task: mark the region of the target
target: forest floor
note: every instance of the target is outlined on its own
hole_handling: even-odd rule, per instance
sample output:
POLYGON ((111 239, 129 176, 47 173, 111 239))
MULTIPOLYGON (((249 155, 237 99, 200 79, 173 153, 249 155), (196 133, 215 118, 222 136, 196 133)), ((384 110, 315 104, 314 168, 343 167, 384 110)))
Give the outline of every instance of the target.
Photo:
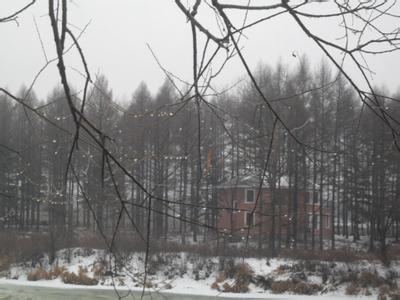
POLYGON ((48 255, 44 255, 34 261, 31 260, 12 264, 6 269, 0 272, 0 284, 17 284, 38 286, 71 288, 84 286, 97 289, 140 290, 144 287, 153 292, 165 292, 207 295, 244 295, 254 297, 265 297, 269 295, 310 295, 326 298, 357 296, 366 299, 376 299, 377 295, 386 295, 390 297, 400 296, 400 260, 395 260, 386 266, 376 259, 345 260, 337 261, 333 260, 286 258, 215 257, 185 252, 154 253, 148 256, 146 277, 144 268, 145 254, 140 252, 119 254, 114 258, 103 250, 84 248, 68 248, 57 252, 54 262, 50 265, 48 255))

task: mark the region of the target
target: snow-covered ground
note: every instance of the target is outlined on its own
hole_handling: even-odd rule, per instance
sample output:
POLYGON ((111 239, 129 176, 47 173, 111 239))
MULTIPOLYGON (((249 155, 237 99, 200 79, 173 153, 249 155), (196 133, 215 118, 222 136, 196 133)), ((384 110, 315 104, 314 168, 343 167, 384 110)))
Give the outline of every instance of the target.
POLYGON ((393 262, 390 267, 385 267, 378 261, 338 262, 304 261, 279 258, 270 259, 262 258, 229 258, 205 257, 190 253, 160 253, 150 255, 147 270, 147 277, 145 278, 144 265, 145 253, 120 254, 115 258, 100 250, 74 248, 59 251, 54 263, 50 266, 48 257, 45 255, 33 263, 31 261, 12 265, 8 271, 0 273, 0 285, 17 285, 60 288, 82 288, 82 285, 64 283, 66 274, 72 274, 93 280, 90 286, 84 286, 85 289, 111 289, 141 291, 144 283, 147 290, 155 293, 205 295, 216 297, 262 298, 269 297, 276 299, 282 298, 309 299, 351 299, 356 296, 347 296, 350 282, 357 282, 357 299, 375 299, 382 289, 399 284, 400 262, 393 262), (46 280, 34 275, 45 273, 46 280), (294 294, 308 294, 301 297, 294 294), (55 272, 56 267, 59 271, 55 272))

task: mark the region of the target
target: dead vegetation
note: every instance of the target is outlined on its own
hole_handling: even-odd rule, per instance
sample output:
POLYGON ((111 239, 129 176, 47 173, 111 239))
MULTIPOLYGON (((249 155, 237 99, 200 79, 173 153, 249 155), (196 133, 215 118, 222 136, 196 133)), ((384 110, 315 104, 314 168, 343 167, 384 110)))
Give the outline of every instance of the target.
POLYGON ((271 291, 276 294, 289 293, 297 294, 302 295, 313 295, 317 294, 322 290, 322 286, 318 284, 308 283, 301 281, 297 282, 296 280, 289 279, 291 280, 280 280, 272 282, 271 287, 271 291))
POLYGON ((49 272, 48 272, 42 267, 40 267, 32 271, 27 274, 27 280, 32 281, 44 280, 48 280, 51 279, 50 276, 49 272))
MULTIPOLYGON (((250 284, 276 294, 285 293, 309 295, 323 294, 343 287, 348 295, 394 295, 398 292, 399 272, 394 268, 384 268, 378 271, 373 267, 376 261, 372 265, 367 262, 345 262, 310 260, 290 260, 285 264, 281 264, 269 274, 264 275, 255 273, 246 260, 226 257, 213 258, 191 253, 155 253, 150 255, 148 263, 148 278, 145 284, 147 288, 154 287, 158 284, 156 279, 161 276, 168 280, 175 280, 186 275, 195 280, 204 280, 213 276, 216 280, 210 284, 210 288, 223 292, 240 293, 245 293, 249 291, 250 284)), ((102 256, 86 268, 80 268, 76 273, 67 271, 65 267, 57 265, 46 269, 42 261, 36 264, 36 268, 28 273, 28 279, 33 281, 60 278, 64 283, 86 285, 104 284, 109 275, 107 258, 102 256)), ((77 257, 83 257, 95 254, 92 248, 76 248, 78 249, 59 251, 57 260, 66 262, 77 257)), ((124 263, 120 262, 116 267, 116 277, 123 268, 124 263)), ((124 259, 128 260, 132 257, 132 253, 127 253, 124 259)), ((143 282, 136 278, 137 285, 143 286, 143 282)), ((120 285, 125 283, 115 280, 116 284, 120 285)))
POLYGON ((56 265, 48 271, 44 267, 39 267, 33 270, 27 274, 27 280, 31 281, 46 280, 50 280, 54 279, 59 278, 65 283, 69 284, 84 285, 98 285, 98 279, 92 278, 87 275, 88 271, 86 268, 79 266, 78 275, 73 272, 68 272, 64 266, 60 267, 56 265))
POLYGON ((66 271, 61 274, 61 278, 63 282, 68 284, 85 285, 96 285, 98 284, 98 280, 91 278, 87 275, 87 269, 80 266, 78 272, 78 274, 73 273, 75 272, 70 272, 66 271))

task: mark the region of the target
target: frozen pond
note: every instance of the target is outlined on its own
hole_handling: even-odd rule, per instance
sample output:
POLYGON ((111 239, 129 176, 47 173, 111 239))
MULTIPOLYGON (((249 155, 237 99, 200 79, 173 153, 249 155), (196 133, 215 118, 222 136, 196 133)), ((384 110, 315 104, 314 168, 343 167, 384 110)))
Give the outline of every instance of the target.
MULTIPOLYGON (((140 299, 141 292, 137 291, 128 293, 127 291, 119 291, 121 298, 117 296, 115 291, 111 289, 77 288, 41 287, 43 286, 30 286, 15 284, 0 283, 0 300, 76 300, 83 299, 87 300, 104 299, 140 299)), ((359 297, 337 296, 313 296, 277 295, 263 294, 252 296, 247 296, 242 294, 228 295, 224 294, 204 295, 195 295, 166 292, 160 293, 151 293, 151 295, 147 292, 143 299, 152 299, 156 300, 160 299, 195 300, 209 300, 213 299, 222 300, 231 300, 235 299, 252 300, 258 299, 281 300, 287 299, 310 300, 315 300, 319 299, 328 300, 340 300, 355 299, 359 300, 363 299, 368 300, 377 299, 374 297, 359 297)))
MULTIPOLYGON (((110 289, 77 288, 54 288, 50 287, 28 286, 13 284, 8 284, 0 283, 0 300, 54 300, 58 299, 63 300, 88 299, 86 300, 105 299, 119 299, 114 290, 110 289)), ((146 292, 144 299, 150 299, 159 300, 157 299, 197 300, 222 299, 220 300, 230 299, 228 300, 237 299, 287 299, 285 296, 284 298, 272 296, 267 298, 260 296, 254 298, 237 295, 232 298, 221 295, 196 295, 168 293, 163 292, 162 294, 156 293, 150 293, 146 292)), ((124 299, 140 299, 141 293, 137 291, 128 293, 127 291, 119 291, 120 295, 124 299)))

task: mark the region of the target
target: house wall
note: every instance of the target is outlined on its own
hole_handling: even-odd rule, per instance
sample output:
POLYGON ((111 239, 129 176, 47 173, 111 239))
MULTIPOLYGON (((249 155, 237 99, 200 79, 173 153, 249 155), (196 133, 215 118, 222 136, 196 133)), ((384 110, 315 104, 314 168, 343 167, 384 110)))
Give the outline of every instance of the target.
MULTIPOLYGON (((296 196, 297 198, 297 235, 299 240, 303 239, 305 230, 309 236, 312 230, 308 224, 309 216, 314 212, 315 221, 319 212, 319 204, 308 204, 307 200, 309 193, 305 191, 299 192, 295 195, 288 189, 283 189, 275 191, 275 213, 272 208, 272 204, 271 193, 269 189, 263 189, 259 198, 257 208, 254 210, 255 205, 255 203, 245 203, 245 193, 248 188, 241 187, 235 188, 227 188, 219 190, 218 195, 219 212, 217 225, 219 230, 237 236, 242 236, 246 235, 257 236, 261 235, 267 237, 272 234, 273 216, 275 224, 275 237, 280 234, 281 238, 286 238, 288 229, 292 227, 294 220, 291 220, 288 212, 294 210, 292 206, 293 201, 288 201, 296 196), (254 211, 255 221, 254 226, 246 227, 245 220, 246 211, 253 211, 254 211), (237 211, 231 211, 236 206, 237 211)), ((323 208, 323 238, 330 238, 331 234, 331 228, 330 220, 326 222, 325 218, 330 218, 330 210, 327 208, 323 208), (329 223, 329 227, 324 225, 329 223)), ((319 236, 320 228, 314 229, 314 235, 319 236)), ((255 199, 258 189, 255 189, 255 199)))

